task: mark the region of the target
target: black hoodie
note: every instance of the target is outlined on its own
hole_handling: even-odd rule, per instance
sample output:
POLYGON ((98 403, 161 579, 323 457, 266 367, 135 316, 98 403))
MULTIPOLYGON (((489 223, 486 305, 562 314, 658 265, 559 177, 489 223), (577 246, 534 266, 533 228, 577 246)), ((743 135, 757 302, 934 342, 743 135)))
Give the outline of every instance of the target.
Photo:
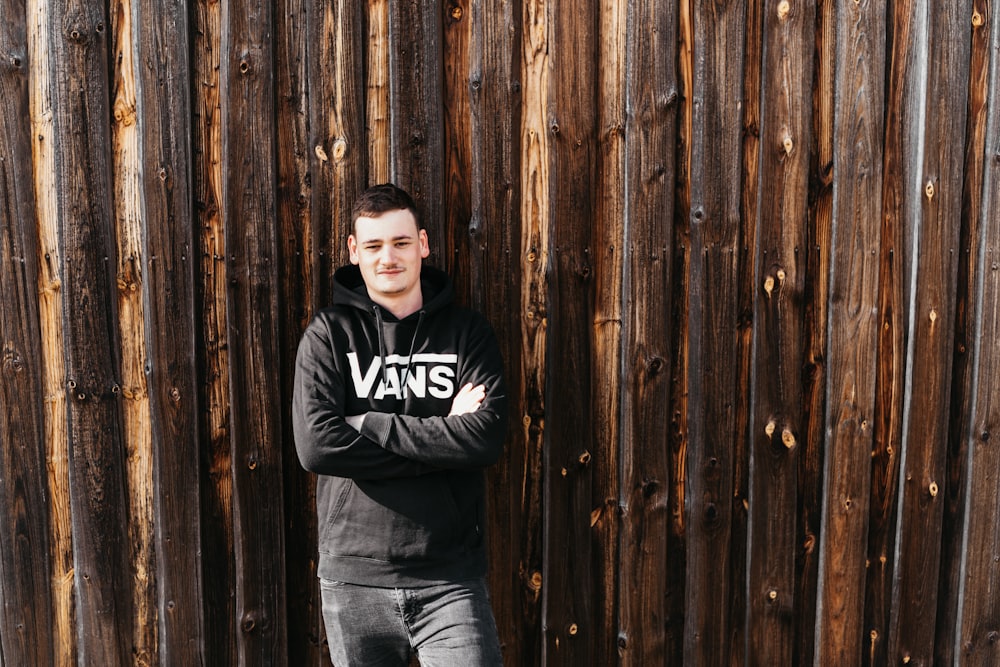
POLYGON ((292 411, 296 447, 302 467, 317 474, 317 502, 319 545, 318 575, 326 579, 373 586, 415 586, 482 576, 486 569, 483 529, 483 469, 499 459, 504 441, 507 409, 500 352, 492 329, 482 315, 454 304, 451 282, 443 272, 424 265, 420 274, 424 308, 401 320, 370 300, 358 266, 346 266, 335 272, 333 305, 317 313, 303 335, 297 353, 292 411), (466 383, 485 385, 486 396, 476 412, 448 417, 454 395, 466 383), (366 414, 360 433, 345 421, 346 416, 366 414))

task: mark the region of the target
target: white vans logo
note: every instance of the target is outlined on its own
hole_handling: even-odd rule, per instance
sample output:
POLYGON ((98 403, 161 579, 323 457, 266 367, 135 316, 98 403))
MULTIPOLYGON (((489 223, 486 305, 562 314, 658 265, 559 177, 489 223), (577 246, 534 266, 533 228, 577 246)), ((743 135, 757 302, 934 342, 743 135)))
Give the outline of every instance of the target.
POLYGON ((383 366, 381 357, 374 357, 367 368, 363 373, 356 352, 347 353, 352 378, 356 394, 360 398, 370 398, 374 388, 374 399, 379 400, 389 396, 402 400, 412 395, 417 398, 425 398, 429 395, 434 398, 445 399, 451 398, 455 392, 455 381, 458 356, 454 354, 416 354, 411 358, 400 355, 388 355, 385 360, 385 376, 379 379, 379 372, 383 366))

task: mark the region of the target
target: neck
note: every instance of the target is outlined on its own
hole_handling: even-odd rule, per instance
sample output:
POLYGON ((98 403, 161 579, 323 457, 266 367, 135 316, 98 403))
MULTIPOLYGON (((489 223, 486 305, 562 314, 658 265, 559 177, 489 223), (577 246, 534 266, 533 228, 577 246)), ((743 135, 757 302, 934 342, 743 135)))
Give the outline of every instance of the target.
POLYGON ((376 295, 371 297, 374 302, 391 313, 398 319, 403 319, 420 310, 423 305, 422 292, 418 289, 407 295, 397 298, 388 297, 384 295, 376 295))

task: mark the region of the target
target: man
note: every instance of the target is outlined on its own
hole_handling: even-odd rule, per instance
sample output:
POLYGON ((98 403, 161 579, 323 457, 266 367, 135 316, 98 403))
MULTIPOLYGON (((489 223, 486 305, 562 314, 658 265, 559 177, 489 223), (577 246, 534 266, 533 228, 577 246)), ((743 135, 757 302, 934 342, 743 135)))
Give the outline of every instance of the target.
POLYGON ((354 205, 348 246, 351 264, 335 271, 333 305, 317 313, 305 332, 297 353, 292 413, 296 447, 304 468, 317 474, 319 560, 323 613, 333 661, 336 667, 406 665, 414 653, 423 665, 499 665, 502 658, 485 582, 484 507, 483 469, 499 459, 505 434, 506 404, 501 358, 493 331, 482 316, 454 304, 451 282, 443 272, 421 264, 429 253, 428 237, 410 195, 389 183, 366 190, 354 205))

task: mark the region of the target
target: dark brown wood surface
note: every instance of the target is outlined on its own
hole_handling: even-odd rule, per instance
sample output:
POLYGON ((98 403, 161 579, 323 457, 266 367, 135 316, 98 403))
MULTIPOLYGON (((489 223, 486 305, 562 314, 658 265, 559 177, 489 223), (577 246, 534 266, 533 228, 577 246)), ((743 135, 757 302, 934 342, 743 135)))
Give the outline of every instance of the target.
POLYGON ((870 486, 877 331, 878 254, 880 237, 879 204, 882 185, 883 90, 884 72, 884 5, 878 1, 845 4, 833 8, 837 37, 833 91, 834 132, 832 176, 834 182, 828 316, 826 411, 823 518, 820 528, 819 590, 816 651, 818 664, 857 664, 870 643, 863 633, 864 587, 870 486))
MULTIPOLYGON (((547 249, 549 304, 546 321, 549 361, 573 370, 560 384, 546 383, 545 437, 543 457, 543 513, 546 536, 543 552, 543 662, 574 665, 595 655, 597 637, 593 623, 598 572, 594 570, 595 554, 605 546, 592 538, 591 513, 594 508, 595 458, 591 383, 599 381, 593 374, 596 364, 591 334, 594 318, 594 263, 592 243, 596 211, 596 166, 598 162, 596 72, 590 53, 598 37, 595 3, 555 2, 550 5, 545 19, 548 33, 544 131, 547 143, 548 192, 542 205, 548 208, 549 242, 547 249)), ((614 448, 604 447, 599 455, 604 456, 614 448)))
POLYGON ((691 70, 692 78, 691 143, 690 182, 688 282, 684 298, 689 328, 681 333, 687 356, 687 428, 685 508, 686 566, 684 648, 684 662, 693 665, 718 665, 730 661, 730 634, 739 619, 733 617, 733 600, 742 595, 743 583, 731 581, 732 567, 741 568, 743 546, 731 543, 737 443, 744 437, 736 431, 738 360, 737 322, 741 272, 740 191, 725 184, 740 182, 741 107, 744 94, 742 76, 746 7, 742 4, 693 1, 690 6, 693 43, 691 70), (710 600, 726 600, 726 604, 713 604, 710 600))
POLYGON ((282 436, 281 372, 284 364, 280 350, 283 322, 279 314, 280 289, 274 278, 280 270, 276 225, 277 205, 274 172, 277 162, 276 127, 279 120, 272 114, 259 114, 259 109, 274 104, 276 76, 271 40, 275 24, 272 4, 251 0, 226 7, 222 14, 221 91, 223 173, 240 175, 226 180, 224 190, 228 341, 230 357, 230 429, 233 525, 236 658, 240 663, 277 664, 287 659, 286 577, 282 467, 294 463, 283 458, 282 436))
POLYGON ((887 654, 889 662, 930 663, 934 656, 934 636, 938 610, 936 582, 926 580, 925 572, 939 573, 945 484, 955 315, 955 300, 963 187, 965 116, 968 100, 968 77, 962 74, 968 69, 971 2, 958 2, 937 9, 917 3, 916 18, 925 25, 918 41, 927 45, 914 59, 914 93, 924 95, 922 125, 916 123, 915 155, 902 157, 909 164, 907 184, 909 192, 905 224, 912 224, 901 252, 907 254, 905 279, 907 360, 906 394, 903 405, 895 558, 887 654))
MULTIPOLYGON (((620 18, 625 22, 624 59, 623 84, 623 126, 602 123, 605 132, 621 137, 621 161, 625 174, 622 210, 624 227, 622 238, 600 252, 615 257, 613 267, 622 271, 621 294, 614 313, 622 330, 622 354, 614 371, 620 378, 621 400, 604 397, 608 410, 618 422, 619 481, 618 498, 607 498, 602 509, 607 521, 617 521, 618 560, 616 564, 614 598, 604 603, 618 608, 617 634, 597 643, 616 650, 620 661, 626 664, 658 664, 667 655, 678 655, 681 648, 683 620, 683 553, 675 513, 679 471, 672 463, 670 444, 670 402, 674 339, 669 314, 674 306, 671 285, 673 246, 672 224, 676 208, 677 161, 672 148, 677 140, 680 99, 675 56, 661 57, 657 54, 674 52, 663 45, 677 41, 679 17, 658 2, 641 2, 620 18), (633 309, 628 304, 644 304, 633 309)), ((615 664, 615 653, 606 649, 607 664, 615 664)), ((618 282, 607 275, 604 279, 613 284, 618 282)))
POLYGON ((415 194, 431 235, 432 263, 454 275, 458 300, 484 312, 496 330, 508 373, 509 434, 501 461, 486 472, 490 589, 508 665, 993 664, 997 659, 997 431, 998 279, 998 26, 990 0, 962 0, 947 7, 922 0, 690 0, 478 2, 121 0, 0 0, 0 439, 0 660, 3 664, 328 665, 316 574, 315 477, 298 467, 288 410, 295 348, 309 317, 330 302, 332 272, 345 261, 351 202, 366 185, 393 179, 415 194))
MULTIPOLYGON (((46 498, 45 434, 42 405, 37 399, 43 388, 43 367, 38 296, 38 240, 35 231, 36 208, 33 173, 17 166, 31 163, 32 146, 31 128, 20 121, 29 115, 29 87, 28 38, 26 22, 20 18, 0 22, 0 287, 0 464, 0 572, 0 596, 8 612, 0 620, 0 664, 48 664, 54 660, 54 635, 50 627, 53 611, 49 594, 49 504, 46 498)), ((0 2, 0 16, 18 16, 18 2, 0 2)))
POLYGON ((118 343, 115 218, 112 202, 111 164, 110 89, 108 58, 110 23, 105 7, 73 0, 51 4, 53 31, 49 33, 53 70, 54 144, 59 147, 55 160, 54 192, 60 234, 62 305, 69 469, 69 489, 54 489, 53 493, 68 493, 72 515, 73 573, 80 662, 95 664, 121 664, 131 657, 133 636, 132 587, 126 489, 120 374, 121 356, 118 343))
MULTIPOLYGON (((139 62, 132 76, 144 103, 139 138, 142 179, 140 193, 146 218, 140 231, 145 308, 148 349, 148 376, 151 497, 154 519, 150 578, 155 587, 155 602, 150 614, 155 640, 146 659, 154 663, 158 654, 163 663, 194 664, 205 659, 206 638, 202 600, 201 521, 199 408, 196 313, 198 306, 194 277, 198 263, 194 228, 177 222, 193 219, 192 158, 190 138, 191 96, 188 86, 191 73, 188 46, 189 27, 186 4, 175 2, 141 2, 132 9, 139 20, 132 24, 139 62)), ((123 328, 131 328, 135 323, 124 320, 123 328)))
POLYGON ((753 278, 753 343, 751 379, 752 412, 750 420, 749 487, 748 643, 745 664, 773 665, 793 663, 797 616, 813 616, 812 609, 799 606, 796 570, 799 514, 799 460, 809 443, 804 429, 802 371, 805 355, 805 287, 808 262, 806 217, 811 126, 812 34, 814 7, 811 3, 779 4, 763 12, 763 47, 759 197, 753 278))

